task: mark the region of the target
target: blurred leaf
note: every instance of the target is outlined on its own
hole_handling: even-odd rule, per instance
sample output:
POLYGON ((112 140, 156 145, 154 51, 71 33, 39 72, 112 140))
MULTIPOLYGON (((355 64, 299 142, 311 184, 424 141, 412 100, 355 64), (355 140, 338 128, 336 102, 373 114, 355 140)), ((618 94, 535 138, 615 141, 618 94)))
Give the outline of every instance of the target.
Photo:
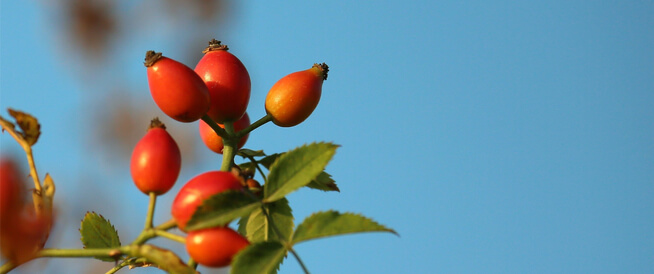
POLYGON ((237 218, 247 215, 261 205, 258 200, 243 192, 237 191, 227 191, 212 196, 203 202, 201 206, 199 206, 187 224, 187 230, 190 231, 219 226, 223 226, 237 218))
MULTIPOLYGON (((0 115, 0 122, 2 122, 2 124, 7 126, 9 129, 14 130, 15 130, 15 125, 11 121, 4 119, 5 118, 0 115)), ((2 130, 4 133, 4 126, 2 130)))
MULTIPOLYGON (((247 225, 249 221, 249 217, 253 214, 252 213, 249 215, 241 217, 238 222, 238 226, 237 230, 239 234, 243 235, 247 235, 247 225)), ((249 238, 248 239, 249 241, 249 238)))
MULTIPOLYGON (((166 271, 172 274, 194 274, 199 272, 185 264, 176 254, 168 250, 145 244, 147 245, 138 246, 137 250, 133 250, 131 255, 146 258, 148 262, 153 263, 161 269, 166 271)), ((149 266, 149 264, 144 264, 144 266, 149 266)))
MULTIPOLYGON (((94 212, 87 212, 81 223, 80 232, 81 236, 81 240, 85 248, 109 248, 120 247, 121 245, 118 234, 113 225, 102 216, 94 212)), ((108 257, 95 257, 98 259, 111 262, 116 261, 116 258, 108 257)))
POLYGON ((109 42, 117 31, 118 20, 114 3, 109 1, 69 0, 64 6, 65 10, 66 28, 75 43, 83 50, 87 57, 96 58, 102 58, 107 52, 108 46, 112 44, 109 42))
POLYGON ((274 241, 264 242, 254 243, 239 252, 234 258, 231 264, 231 273, 236 274, 247 273, 245 274, 254 273, 276 273, 287 251, 281 242, 274 241))
POLYGON ((282 198, 301 187, 305 186, 317 177, 324 169, 335 153, 337 145, 330 143, 324 143, 314 143, 297 148, 286 153, 279 157, 270 167, 270 171, 264 189, 264 202, 272 202, 282 198))
POLYGON ((7 109, 10 115, 15 118, 17 124, 21 130, 20 134, 27 143, 31 146, 37 142, 40 135, 41 134, 40 129, 40 125, 37 119, 30 114, 18 111, 11 109, 7 109))
POLYGON ((258 157, 265 156, 265 152, 264 154, 263 150, 258 150, 256 151, 248 149, 240 149, 239 151, 238 149, 237 155, 238 155, 245 158, 252 157, 258 157))
POLYGON ((261 207, 253 211, 248 218, 244 218, 244 233, 250 242, 260 242, 272 240, 280 240, 279 236, 273 227, 273 225, 277 228, 282 235, 281 239, 286 241, 290 240, 290 237, 293 231, 294 225, 292 212, 287 199, 284 198, 272 203, 265 204, 264 206, 267 210, 271 218, 273 223, 272 225, 265 215, 261 207))
POLYGON ((335 191, 340 192, 340 190, 335 183, 335 182, 331 177, 331 175, 323 171, 313 180, 307 185, 307 187, 324 191, 335 191))
POLYGON ((395 231, 391 229, 379 224, 371 219, 358 214, 348 213, 340 213, 336 211, 327 211, 315 213, 305 219, 297 228, 292 238, 293 243, 296 243, 313 239, 338 235, 366 232, 389 232, 398 235, 395 231))

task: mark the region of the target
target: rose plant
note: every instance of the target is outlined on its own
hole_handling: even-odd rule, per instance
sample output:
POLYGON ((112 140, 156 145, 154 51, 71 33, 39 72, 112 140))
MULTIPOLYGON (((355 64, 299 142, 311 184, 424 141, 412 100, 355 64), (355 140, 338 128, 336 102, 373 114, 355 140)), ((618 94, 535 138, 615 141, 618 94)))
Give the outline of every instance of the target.
POLYGON ((93 211, 83 217, 80 228, 82 248, 76 249, 43 248, 54 220, 53 207, 55 184, 49 174, 41 181, 31 152, 40 135, 40 126, 36 118, 26 113, 10 109, 11 121, 0 116, 2 129, 10 134, 25 151, 34 185, 31 203, 22 198, 27 190, 13 164, 4 160, 0 162, 0 231, 2 255, 8 262, 0 267, 0 274, 5 273, 32 259, 46 257, 87 257, 116 263, 107 273, 114 273, 123 268, 155 266, 170 273, 195 273, 198 264, 208 267, 231 266, 230 273, 276 273, 287 255, 294 257, 305 272, 309 272, 294 247, 308 240, 360 232, 397 232, 361 215, 330 210, 313 213, 296 226, 287 195, 303 187, 325 191, 340 191, 325 169, 339 145, 326 142, 316 142, 300 146, 287 152, 267 154, 262 150, 241 149, 251 132, 270 121, 281 127, 292 127, 304 122, 318 105, 323 85, 329 70, 326 64, 314 64, 311 68, 288 74, 272 86, 265 101, 266 115, 251 124, 246 112, 250 96, 250 76, 240 60, 218 41, 212 40, 203 57, 194 69, 154 51, 146 52, 147 79, 153 100, 165 114, 180 122, 187 123, 199 120, 200 135, 208 148, 223 155, 220 167, 202 173, 189 180, 175 195, 170 220, 154 225, 153 216, 158 196, 167 193, 176 182, 182 164, 181 153, 173 137, 165 130, 165 126, 155 118, 143 138, 135 145, 130 163, 131 176, 137 189, 149 196, 149 202, 144 228, 136 238, 127 244, 122 244, 117 232, 108 220, 93 211), (156 237, 166 238, 184 245, 190 258, 186 263, 174 252, 147 242, 156 237), (256 172, 263 178, 261 183, 254 179, 256 172), (236 164, 236 155, 243 161, 236 164))

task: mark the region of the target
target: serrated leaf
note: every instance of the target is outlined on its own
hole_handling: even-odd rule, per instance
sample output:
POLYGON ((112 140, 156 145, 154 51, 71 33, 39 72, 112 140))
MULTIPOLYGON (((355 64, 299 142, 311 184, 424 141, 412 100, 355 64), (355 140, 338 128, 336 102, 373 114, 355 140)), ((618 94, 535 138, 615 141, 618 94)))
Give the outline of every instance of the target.
POLYGON ((172 274, 194 274, 199 272, 185 264, 177 255, 171 251, 146 244, 147 245, 142 245, 133 251, 131 255, 146 258, 148 262, 150 262, 154 264, 161 269, 166 271, 172 274))
POLYGON ((8 109, 9 114, 16 120, 16 124, 18 125, 22 132, 20 133, 25 141, 31 146, 35 144, 38 140, 38 138, 41 134, 40 129, 40 125, 37 119, 31 115, 27 113, 11 109, 8 109))
POLYGON ((323 171, 313 180, 307 185, 307 187, 324 191, 335 191, 340 192, 340 190, 335 183, 335 182, 331 177, 331 175, 323 171))
POLYGON ((280 199, 284 197, 288 194, 308 184, 318 176, 324 169, 335 153, 337 145, 330 143, 313 143, 295 149, 288 152, 279 157, 270 167, 270 171, 264 189, 264 202, 272 202, 280 199))
POLYGON ((287 252, 284 246, 280 242, 274 241, 264 242, 254 243, 239 252, 232 260, 230 273, 235 274, 264 273, 277 273, 277 270, 287 252))
POLYGON ((248 149, 241 149, 237 151, 237 155, 238 155, 245 158, 252 157, 259 157, 266 156, 263 150, 258 150, 256 151, 248 149))
POLYGON ((288 242, 293 231, 294 225, 292 211, 288 203, 288 200, 284 198, 272 203, 265 204, 264 206, 267 210, 272 220, 272 225, 266 217, 261 207, 252 212, 245 221, 244 234, 250 242, 259 242, 282 239, 288 242), (281 233, 281 237, 277 234, 277 230, 281 233), (273 228, 273 224, 277 229, 273 228))
POLYGON ((315 213, 305 219, 297 228, 292 238, 293 243, 296 243, 313 239, 346 234, 366 232, 389 232, 398 235, 395 231, 376 222, 371 219, 358 214, 350 213, 340 213, 336 211, 327 211, 315 213))
MULTIPOLYGON (((335 191, 340 192, 340 190, 331 177, 329 173, 323 171, 313 180, 306 186, 313 189, 325 191, 335 191)), ((267 169, 271 168, 270 167, 278 157, 284 154, 282 153, 275 154, 269 155, 257 161, 257 162, 263 166, 267 169)), ((242 170, 254 170, 254 164, 251 162, 246 162, 239 165, 242 170)))
MULTIPOLYGON (((102 216, 94 212, 87 212, 83 220, 82 219, 80 230, 81 238, 84 248, 109 248, 120 247, 121 245, 118 234, 113 225, 102 216)), ((105 261, 114 261, 117 259, 110 257, 95 257, 98 259, 105 261)))
POLYGON ((205 200, 202 205, 198 207, 187 224, 186 229, 190 231, 206 228, 219 226, 223 226, 237 218, 244 216, 248 214, 260 206, 260 202, 256 199, 245 193, 240 191, 227 191, 212 196, 205 200))

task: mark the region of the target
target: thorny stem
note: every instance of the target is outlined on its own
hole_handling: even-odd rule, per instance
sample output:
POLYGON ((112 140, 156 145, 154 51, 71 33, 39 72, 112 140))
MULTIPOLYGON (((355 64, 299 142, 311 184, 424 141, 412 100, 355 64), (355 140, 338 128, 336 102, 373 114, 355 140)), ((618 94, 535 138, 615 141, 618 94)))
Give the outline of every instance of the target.
POLYGON ((115 273, 124 267, 129 265, 136 261, 136 258, 130 258, 132 259, 125 260, 108 271, 104 274, 111 274, 115 273))
POLYGON ((143 258, 130 258, 123 261, 105 273, 108 274, 112 274, 118 272, 118 271, 126 266, 134 265, 139 264, 146 264, 148 263, 147 259, 143 258))

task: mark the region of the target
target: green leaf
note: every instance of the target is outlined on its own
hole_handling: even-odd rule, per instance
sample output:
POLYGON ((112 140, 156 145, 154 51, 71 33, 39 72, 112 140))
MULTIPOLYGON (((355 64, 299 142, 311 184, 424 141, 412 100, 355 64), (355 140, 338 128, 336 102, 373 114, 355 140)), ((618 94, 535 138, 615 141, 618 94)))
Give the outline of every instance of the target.
POLYGON ((263 205, 272 219, 272 224, 266 217, 261 207, 251 213, 245 222, 244 227, 244 233, 250 242, 260 242, 272 240, 280 240, 289 241, 294 227, 294 220, 292 214, 292 212, 287 199, 284 198, 277 201, 263 205), (281 238, 273 227, 273 224, 281 234, 281 238))
POLYGON ((337 145, 330 143, 313 143, 295 149, 288 152, 279 157, 270 167, 270 171, 264 189, 264 202, 272 202, 280 199, 284 197, 288 194, 308 184, 318 176, 324 169, 336 151, 337 145))
POLYGON ((327 211, 315 213, 305 219, 297 228, 292 239, 293 243, 296 243, 313 239, 338 235, 366 232, 389 232, 398 235, 395 231, 391 229, 379 224, 371 219, 354 213, 340 213, 336 211, 327 211))
POLYGON ((335 182, 331 177, 331 175, 323 171, 313 180, 307 185, 307 187, 324 191, 335 191, 340 192, 340 190, 335 183, 335 182))
POLYGON ((243 273, 247 274, 252 273, 277 273, 278 268, 287 252, 287 251, 281 242, 274 241, 264 242, 254 243, 239 252, 233 259, 231 266, 231 274, 239 274, 243 273))
MULTIPOLYGON (((335 191, 340 192, 340 190, 335 183, 335 182, 331 177, 331 175, 323 171, 313 180, 307 185, 307 187, 324 191, 335 191)), ((258 163, 262 165, 267 169, 269 169, 273 162, 283 154, 276 154, 270 155, 257 161, 258 163)), ((242 164, 241 169, 253 168, 253 164, 250 162, 242 164)))
POLYGON ((22 132, 20 133, 25 141, 31 146, 35 144, 38 140, 38 138, 41 134, 40 129, 40 125, 37 119, 31 115, 27 113, 11 109, 8 109, 9 114, 16 120, 16 124, 18 125, 22 132))
POLYGON ((258 200, 243 192, 239 191, 227 191, 212 196, 205 200, 202 205, 198 207, 187 224, 187 230, 191 231, 201 229, 225 225, 237 218, 247 215, 261 205, 261 204, 258 200))
MULTIPOLYGON (((239 234, 243 235, 247 235, 247 225, 249 221, 249 216, 253 215, 252 214, 252 212, 250 215, 244 216, 240 218, 238 222, 238 226, 237 230, 239 234)), ((250 240, 249 237, 248 240, 250 240)), ((257 210, 253 211, 254 212, 257 210)))
POLYGON ((266 156, 263 150, 258 150, 256 151, 248 149, 241 149, 237 151, 237 155, 238 155, 245 158, 254 157, 259 157, 266 156))
POLYGON ((284 153, 274 153, 276 154, 269 155, 263 158, 258 160, 257 162, 262 165, 267 169, 271 168, 269 167, 284 153))
POLYGON ((187 265, 176 255, 171 251, 154 246, 145 244, 137 247, 133 250, 131 255, 138 257, 146 258, 147 261, 152 263, 161 269, 169 273, 174 274, 195 274, 199 272, 192 268, 187 265))
MULTIPOLYGON (((109 248, 120 247, 121 245, 118 234, 113 225, 102 216, 94 212, 87 212, 81 223, 80 232, 81 236, 81 240, 85 248, 109 248)), ((116 261, 116 258, 108 257, 95 257, 98 259, 105 261, 116 261)))

